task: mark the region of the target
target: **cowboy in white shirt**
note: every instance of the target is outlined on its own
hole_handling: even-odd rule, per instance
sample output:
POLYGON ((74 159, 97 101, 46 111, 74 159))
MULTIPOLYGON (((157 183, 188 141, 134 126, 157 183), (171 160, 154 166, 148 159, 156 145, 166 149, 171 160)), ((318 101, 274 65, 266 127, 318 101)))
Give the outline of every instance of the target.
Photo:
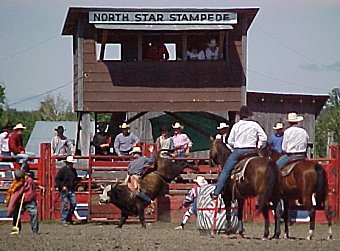
POLYGON ((207 44, 208 47, 205 50, 205 56, 206 60, 218 60, 219 52, 219 47, 217 45, 216 39, 211 39, 207 44))
POLYGON ((306 130, 298 126, 298 122, 302 121, 304 117, 298 115, 294 112, 288 114, 287 122, 289 122, 289 128, 286 129, 283 138, 282 149, 285 154, 277 161, 278 168, 282 168, 292 159, 299 158, 303 159, 306 157, 307 145, 309 138, 309 136, 306 130))
POLYGON ((235 123, 230 132, 228 139, 228 144, 235 148, 228 158, 222 171, 215 189, 210 196, 215 200, 221 192, 226 182, 230 176, 233 169, 235 165, 238 161, 238 158, 244 154, 256 150, 257 146, 261 148, 265 145, 267 140, 267 136, 263 129, 258 123, 248 118, 254 115, 251 110, 246 106, 242 106, 240 110, 240 116, 241 120, 235 123))

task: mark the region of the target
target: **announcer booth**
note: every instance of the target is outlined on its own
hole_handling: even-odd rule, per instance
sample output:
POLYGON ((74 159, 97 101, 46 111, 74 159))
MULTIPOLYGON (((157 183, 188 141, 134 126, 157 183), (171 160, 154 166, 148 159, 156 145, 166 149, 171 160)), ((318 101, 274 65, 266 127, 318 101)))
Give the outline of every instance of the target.
POLYGON ((74 109, 79 115, 79 134, 82 141, 81 151, 83 156, 88 153, 89 145, 89 113, 111 113, 110 128, 117 128, 127 117, 127 112, 136 112, 136 119, 147 112, 220 111, 236 112, 246 101, 246 86, 247 32, 258 11, 258 8, 232 9, 128 9, 106 8, 76 8, 71 7, 68 11, 64 25, 62 35, 73 35, 74 89, 74 109), (187 51, 193 49, 204 50, 212 39, 219 48, 218 60, 188 60, 187 51), (147 57, 148 51, 152 45, 157 43, 165 45, 170 57, 155 61, 147 57))
MULTIPOLYGON (((124 121, 130 123, 148 113, 164 112, 171 114, 178 112, 227 112, 232 117, 246 101, 247 32, 258 11, 258 8, 214 9, 134 9, 112 8, 79 8, 71 7, 68 11, 61 35, 73 37, 74 99, 74 109, 78 114, 78 131, 77 144, 82 156, 89 156, 90 142, 90 114, 110 113, 110 133, 114 136, 119 125, 124 121), (213 42, 219 49, 216 59, 204 58, 200 60, 190 60, 186 55, 195 48, 199 51, 205 51, 206 47, 213 42), (159 58, 151 58, 149 51, 156 45, 166 47, 167 54, 159 58)), ((150 123, 144 123, 137 128, 151 132, 150 123)), ((100 116, 95 116, 97 123, 100 116)), ((137 132, 142 139, 147 139, 137 132)))

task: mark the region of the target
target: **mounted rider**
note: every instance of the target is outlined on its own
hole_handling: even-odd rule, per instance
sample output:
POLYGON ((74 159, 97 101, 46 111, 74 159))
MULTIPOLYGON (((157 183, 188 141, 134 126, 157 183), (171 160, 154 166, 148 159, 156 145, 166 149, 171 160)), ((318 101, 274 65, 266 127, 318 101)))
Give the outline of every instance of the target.
POLYGON ((239 113, 240 117, 240 121, 234 124, 230 132, 228 139, 228 144, 235 148, 228 158, 222 171, 216 186, 215 190, 211 194, 212 199, 216 199, 221 192, 225 184, 229 178, 234 167, 238 161, 239 157, 247 153, 252 152, 256 150, 258 145, 261 148, 265 146, 267 140, 267 136, 263 129, 257 122, 250 119, 251 116, 253 116, 253 112, 246 106, 242 106, 239 113))
POLYGON ((295 159, 302 159, 306 158, 307 154, 307 146, 309 138, 307 131, 303 128, 298 126, 298 122, 303 121, 303 116, 298 116, 296 112, 288 113, 287 120, 289 124, 289 128, 285 130, 283 138, 282 147, 284 154, 277 162, 278 168, 282 169, 290 160, 295 159))

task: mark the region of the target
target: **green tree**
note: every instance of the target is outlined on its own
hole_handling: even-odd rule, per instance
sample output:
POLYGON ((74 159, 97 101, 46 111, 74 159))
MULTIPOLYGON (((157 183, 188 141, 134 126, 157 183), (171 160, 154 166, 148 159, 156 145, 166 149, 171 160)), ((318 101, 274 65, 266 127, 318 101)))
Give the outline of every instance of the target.
POLYGON ((69 102, 60 95, 55 98, 48 96, 42 101, 41 102, 38 111, 40 115, 42 120, 49 121, 53 121, 72 120, 77 120, 76 113, 72 112, 72 106, 70 102, 69 102))
POLYGON ((316 138, 315 137, 316 145, 316 155, 319 157, 323 157, 326 155, 327 147, 327 138, 328 132, 332 132, 333 134, 334 143, 340 144, 340 88, 336 88, 331 91, 330 96, 325 106, 317 119, 316 124, 315 132, 316 138))

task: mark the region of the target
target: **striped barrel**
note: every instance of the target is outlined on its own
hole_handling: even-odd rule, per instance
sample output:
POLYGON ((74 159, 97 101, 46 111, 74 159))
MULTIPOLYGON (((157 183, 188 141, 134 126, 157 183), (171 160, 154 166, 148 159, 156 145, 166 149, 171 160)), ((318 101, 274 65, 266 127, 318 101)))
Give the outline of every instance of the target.
MULTIPOLYGON (((216 201, 211 199, 210 194, 215 188, 215 186, 209 184, 202 186, 200 192, 197 197, 197 211, 196 224, 198 229, 201 234, 207 234, 220 233, 225 231, 226 227, 226 212, 225 205, 220 195, 216 201)), ((232 233, 236 232, 238 225, 237 210, 235 206, 238 203, 232 204, 232 228, 233 226, 232 233)))

